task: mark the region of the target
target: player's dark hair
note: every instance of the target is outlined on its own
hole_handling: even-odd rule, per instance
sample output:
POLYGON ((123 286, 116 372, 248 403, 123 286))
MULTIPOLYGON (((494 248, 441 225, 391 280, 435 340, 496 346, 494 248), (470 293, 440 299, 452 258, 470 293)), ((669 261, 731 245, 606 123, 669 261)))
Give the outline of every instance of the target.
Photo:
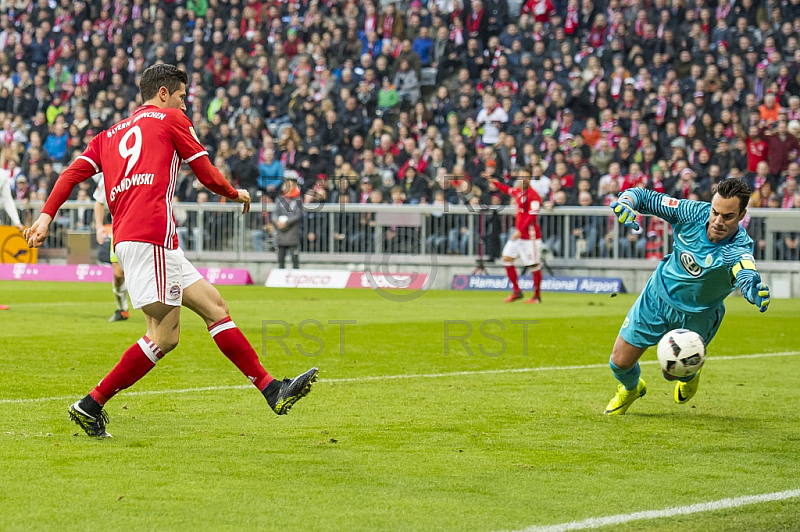
POLYGON ((739 212, 743 212, 746 208, 750 198, 751 192, 748 184, 740 179, 727 179, 717 184, 713 193, 718 194, 723 198, 728 199, 728 198, 737 197, 740 205, 739 212))
POLYGON ((188 77, 186 73, 173 65, 161 64, 156 64, 146 69, 141 76, 140 85, 140 92, 143 102, 150 100, 156 96, 161 87, 165 87, 168 91, 171 94, 180 89, 182 84, 188 84, 188 77))

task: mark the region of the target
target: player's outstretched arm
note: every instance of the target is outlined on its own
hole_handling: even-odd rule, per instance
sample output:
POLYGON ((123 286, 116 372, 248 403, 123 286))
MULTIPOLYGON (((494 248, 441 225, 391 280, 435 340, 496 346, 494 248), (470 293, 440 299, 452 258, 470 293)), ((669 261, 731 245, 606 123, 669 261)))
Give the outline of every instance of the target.
POLYGON ((502 193, 508 195, 510 194, 511 187, 501 182, 497 178, 491 177, 487 179, 502 193))
POLYGON ((770 288, 762 280, 750 255, 742 257, 730 270, 735 279, 736 285, 742 292, 747 301, 758 307, 759 311, 763 313, 768 309, 770 302, 770 288))
POLYGON ((188 164, 201 183, 212 192, 235 202, 244 204, 243 213, 249 212, 250 204, 250 196, 246 190, 236 190, 227 181, 217 168, 212 165, 205 148, 196 137, 191 122, 185 114, 179 110, 169 111, 171 119, 170 135, 176 150, 181 158, 188 164))
POLYGON ((611 203, 610 206, 614 212, 620 223, 635 230, 639 230, 639 225, 636 219, 638 215, 635 209, 635 199, 629 196, 621 195, 618 200, 611 203))
POLYGON ((626 190, 620 194, 618 199, 610 205, 622 223, 627 226, 633 226, 633 223, 625 223, 631 219, 635 224, 635 214, 637 210, 641 213, 657 216, 672 224, 683 222, 705 222, 708 217, 708 203, 690 200, 673 198, 669 195, 636 187, 626 190))
POLYGON ((39 247, 44 243, 49 230, 49 226, 52 221, 52 217, 49 215, 43 212, 32 225, 32 226, 24 230, 23 235, 27 243, 30 248, 39 247))
POLYGON ((29 247, 40 247, 44 242, 51 223, 57 211, 70 196, 75 185, 90 178, 98 172, 98 168, 86 158, 82 156, 72 163, 58 178, 51 193, 48 198, 39 217, 29 228, 24 231, 24 235, 29 247))
POLYGON ((244 203, 242 213, 244 214, 250 212, 251 199, 250 195, 248 191, 244 189, 237 189, 236 191, 238 195, 237 198, 234 198, 233 201, 239 203, 244 203))
POLYGON ((223 196, 232 201, 244 204, 243 213, 249 212, 251 199, 248 191, 241 189, 237 190, 232 187, 216 167, 211 164, 208 156, 205 154, 187 163, 190 167, 201 183, 214 193, 223 196))

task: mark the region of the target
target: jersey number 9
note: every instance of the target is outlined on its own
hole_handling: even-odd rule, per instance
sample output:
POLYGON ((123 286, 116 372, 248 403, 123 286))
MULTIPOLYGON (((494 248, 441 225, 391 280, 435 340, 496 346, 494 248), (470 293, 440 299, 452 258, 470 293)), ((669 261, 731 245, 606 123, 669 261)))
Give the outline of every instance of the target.
POLYGON ((128 161, 125 172, 125 176, 127 177, 129 173, 140 157, 142 144, 142 133, 139 126, 134 126, 127 131, 120 141, 119 148, 119 152, 122 157, 128 161), (131 137, 133 137, 133 145, 129 148, 129 142, 131 137))

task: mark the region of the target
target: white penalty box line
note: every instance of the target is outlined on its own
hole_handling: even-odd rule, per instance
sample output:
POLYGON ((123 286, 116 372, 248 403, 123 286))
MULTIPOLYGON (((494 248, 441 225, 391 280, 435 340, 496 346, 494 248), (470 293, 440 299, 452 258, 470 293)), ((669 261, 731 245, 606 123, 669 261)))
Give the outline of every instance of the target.
MULTIPOLYGON (((321 379, 317 382, 331 384, 414 379, 423 379, 504 374, 527 373, 554 371, 565 371, 608 368, 608 364, 588 364, 582 365, 547 366, 539 367, 480 370, 434 373, 365 376, 361 377, 321 379)), ((141 396, 183 394, 199 392, 247 389, 252 389, 252 385, 224 385, 220 386, 199 387, 176 389, 133 391, 123 393, 124 396, 141 396)), ((730 356, 719 356, 709 357, 708 360, 719 361, 730 361, 765 358, 795 356, 800 355, 800 351, 786 351, 788 352, 760 353, 730 356)), ((25 398, 14 398, 0 399, 0 405, 7 404, 19 404, 74 400, 76 396, 55 396, 53 397, 25 398)), ((657 360, 639 361, 643 365, 654 365, 659 364, 657 360)))
POLYGON ((678 516, 736 508, 748 505, 778 501, 800 497, 800 489, 783 491, 749 496, 742 496, 695 504, 685 506, 673 507, 657 510, 642 511, 625 514, 621 514, 545 526, 532 526, 516 532, 563 532, 594 529, 622 524, 634 521, 671 518, 678 516))

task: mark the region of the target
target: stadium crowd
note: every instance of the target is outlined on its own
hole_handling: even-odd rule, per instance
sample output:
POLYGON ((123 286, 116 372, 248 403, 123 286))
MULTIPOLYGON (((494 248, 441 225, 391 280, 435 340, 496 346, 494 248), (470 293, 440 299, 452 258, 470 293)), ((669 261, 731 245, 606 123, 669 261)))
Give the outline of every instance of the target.
MULTIPOLYGON (((176 63, 188 72, 187 112, 213 161, 235 185, 266 201, 276 200, 286 176, 298 178, 299 192, 308 202, 505 204, 508 200, 486 179, 492 176, 511 183, 515 167, 528 166, 545 207, 605 205, 627 187, 645 187, 681 198, 708 199, 714 183, 731 178, 746 179, 753 191, 751 207, 800 208, 797 178, 800 172, 800 0, 466 0, 388 1, 135 0, 131 2, 51 0, 4 0, 0 2, 0 168, 18 200, 45 198, 59 172, 104 128, 122 119, 138 106, 137 81, 143 70, 156 62, 176 63)), ((638 232, 618 228, 607 216, 573 220, 571 249, 561 249, 561 239, 550 230, 549 247, 557 254, 607 254, 611 231, 624 231, 625 256, 656 256, 664 227, 654 220, 638 232)), ((184 169, 176 194, 178 201, 219 202, 184 169)), ((464 226, 444 227, 433 243, 443 251, 465 252, 464 226)), ((784 234, 775 245, 777 258, 798 260, 798 234, 784 234)), ((745 220, 761 254, 767 243, 756 218, 745 220)), ((94 184, 88 181, 73 198, 90 200, 94 184)), ((271 229, 268 223, 256 234, 255 248, 271 229)))

